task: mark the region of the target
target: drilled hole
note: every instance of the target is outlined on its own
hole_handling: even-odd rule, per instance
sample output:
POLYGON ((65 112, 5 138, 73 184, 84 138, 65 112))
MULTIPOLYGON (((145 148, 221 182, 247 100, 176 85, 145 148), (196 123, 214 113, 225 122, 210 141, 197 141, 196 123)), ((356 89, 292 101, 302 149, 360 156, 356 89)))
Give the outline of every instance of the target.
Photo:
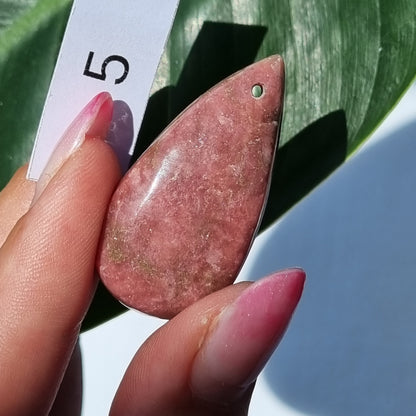
POLYGON ((260 84, 255 84, 252 88, 251 92, 253 97, 255 98, 259 98, 263 95, 264 91, 263 86, 260 84))

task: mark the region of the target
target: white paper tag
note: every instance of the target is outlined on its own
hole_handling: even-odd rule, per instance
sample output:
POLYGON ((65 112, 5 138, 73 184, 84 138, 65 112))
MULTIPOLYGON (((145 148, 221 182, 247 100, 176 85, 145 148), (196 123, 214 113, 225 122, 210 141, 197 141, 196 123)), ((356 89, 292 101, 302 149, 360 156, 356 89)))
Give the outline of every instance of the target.
POLYGON ((180 0, 75 0, 72 9, 51 83, 36 138, 28 171, 28 178, 34 180, 38 179, 57 142, 71 122, 87 103, 98 93, 104 91, 110 92, 115 100, 121 103, 130 111, 133 116, 131 125, 132 137, 127 153, 132 154, 149 96, 152 83, 180 0))

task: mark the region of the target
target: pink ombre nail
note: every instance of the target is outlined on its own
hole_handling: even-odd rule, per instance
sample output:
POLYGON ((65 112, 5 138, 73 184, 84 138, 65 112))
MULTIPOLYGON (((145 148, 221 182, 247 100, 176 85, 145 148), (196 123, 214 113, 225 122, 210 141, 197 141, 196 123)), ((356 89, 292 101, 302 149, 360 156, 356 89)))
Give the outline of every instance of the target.
POLYGON ((247 289, 229 306, 219 316, 216 325, 205 341, 194 361, 191 376, 191 383, 192 389, 197 396, 209 401, 220 401, 232 395, 245 390, 257 377, 276 347, 283 335, 287 327, 301 295, 306 274, 300 269, 288 269, 271 275, 254 283, 247 289))
POLYGON ((87 138, 96 138, 101 140, 105 140, 112 116, 113 108, 113 103, 110 93, 104 92, 94 97, 68 127, 55 148, 37 183, 35 195, 32 203, 37 200, 51 179, 70 155, 78 149, 87 138))

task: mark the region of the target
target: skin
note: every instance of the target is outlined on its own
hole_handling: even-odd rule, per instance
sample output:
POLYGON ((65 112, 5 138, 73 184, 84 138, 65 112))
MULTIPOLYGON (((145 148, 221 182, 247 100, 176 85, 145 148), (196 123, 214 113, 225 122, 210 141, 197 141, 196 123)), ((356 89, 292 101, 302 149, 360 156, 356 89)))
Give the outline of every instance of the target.
MULTIPOLYGON (((86 141, 63 163, 34 202, 35 184, 25 179, 26 167, 20 168, 0 194, 0 391, 0 414, 15 415, 78 415, 81 408, 81 366, 80 353, 77 343, 80 326, 93 296, 97 282, 94 266, 103 220, 112 194, 120 178, 118 162, 110 147, 101 140, 91 139, 86 141)), ((274 317, 266 326, 260 326, 261 343, 252 350, 242 350, 235 354, 235 384, 211 383, 203 358, 195 362, 213 335, 222 311, 241 297, 252 284, 247 282, 227 287, 197 302, 182 312, 152 335, 133 358, 114 400, 111 415, 246 415, 256 376, 282 336, 299 299, 304 281, 301 276, 292 280, 279 296, 274 317)))

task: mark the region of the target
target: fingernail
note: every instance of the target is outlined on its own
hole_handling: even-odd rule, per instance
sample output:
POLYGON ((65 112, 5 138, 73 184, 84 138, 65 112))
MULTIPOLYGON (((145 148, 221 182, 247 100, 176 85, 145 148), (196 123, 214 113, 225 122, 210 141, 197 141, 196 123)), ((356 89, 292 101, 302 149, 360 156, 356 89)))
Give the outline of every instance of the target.
POLYGON ((238 399, 255 380, 277 346, 285 331, 301 296, 305 278, 305 273, 300 269, 289 269, 275 273, 252 284, 229 306, 224 309, 218 317, 212 332, 208 335, 194 360, 191 375, 191 388, 196 397, 205 401, 216 403, 238 399))
POLYGON ((35 194, 32 204, 37 200, 51 179, 67 159, 72 154, 81 146, 86 139, 95 138, 105 140, 112 117, 113 107, 113 103, 110 93, 104 92, 94 97, 79 114, 65 131, 54 150, 37 183, 35 194))

